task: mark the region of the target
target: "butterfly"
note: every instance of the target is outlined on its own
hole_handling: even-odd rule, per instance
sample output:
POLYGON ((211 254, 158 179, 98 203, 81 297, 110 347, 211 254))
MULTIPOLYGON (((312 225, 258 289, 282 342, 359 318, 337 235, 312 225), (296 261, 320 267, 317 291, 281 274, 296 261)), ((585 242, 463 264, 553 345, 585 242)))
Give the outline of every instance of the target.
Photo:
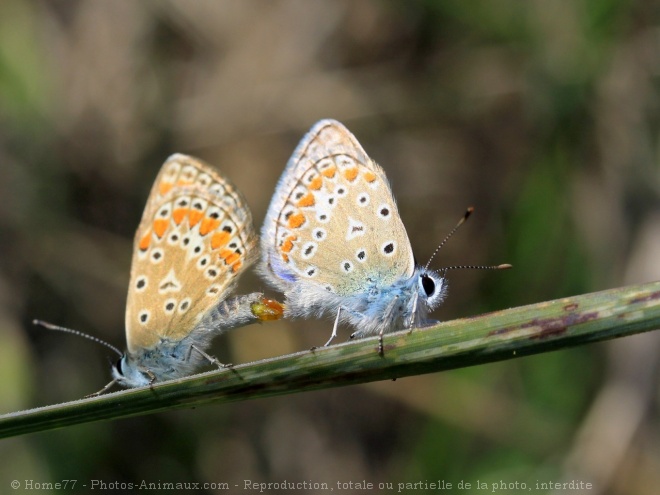
POLYGON ((181 154, 174 154, 165 161, 150 192, 141 221, 135 234, 125 322, 127 352, 123 353, 109 344, 77 331, 38 322, 50 328, 72 332, 106 344, 121 356, 112 369, 113 380, 95 395, 102 393, 116 383, 125 387, 139 387, 166 380, 190 375, 206 361, 220 365, 218 361, 205 352, 214 337, 230 329, 261 321, 279 319, 284 311, 278 302, 265 298, 261 292, 227 298, 241 274, 257 257, 258 244, 250 211, 242 194, 225 178, 201 160, 181 154))
POLYGON ((281 176, 268 210, 262 230, 259 271, 266 281, 286 294, 285 316, 293 318, 335 314, 335 324, 328 345, 336 335, 339 323, 347 323, 356 329, 352 338, 389 332, 412 327, 424 323, 428 314, 444 300, 447 288, 446 279, 439 273, 416 264, 408 236, 398 212, 395 200, 383 169, 370 158, 350 131, 336 120, 322 120, 315 124, 298 145, 281 176))

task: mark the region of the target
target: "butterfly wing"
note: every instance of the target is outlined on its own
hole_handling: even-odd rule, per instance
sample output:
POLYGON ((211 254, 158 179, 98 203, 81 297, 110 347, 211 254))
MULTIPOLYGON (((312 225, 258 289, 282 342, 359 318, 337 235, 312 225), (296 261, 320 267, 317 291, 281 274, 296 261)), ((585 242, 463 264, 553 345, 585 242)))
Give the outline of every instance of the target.
POLYGON ((273 285, 286 292, 299 284, 308 284, 325 289, 339 296, 349 296, 363 292, 374 286, 386 287, 403 278, 410 278, 414 271, 414 260, 410 243, 384 171, 370 159, 355 137, 341 124, 333 120, 323 120, 314 125, 295 150, 279 182, 269 208, 262 232, 262 260, 259 269, 273 285))
POLYGON ((127 350, 132 353, 141 348, 153 348, 162 338, 177 342, 189 334, 209 309, 225 298, 240 274, 253 260, 256 241, 251 214, 242 195, 230 182, 201 160, 177 153, 166 160, 154 183, 135 237, 126 313, 127 350))

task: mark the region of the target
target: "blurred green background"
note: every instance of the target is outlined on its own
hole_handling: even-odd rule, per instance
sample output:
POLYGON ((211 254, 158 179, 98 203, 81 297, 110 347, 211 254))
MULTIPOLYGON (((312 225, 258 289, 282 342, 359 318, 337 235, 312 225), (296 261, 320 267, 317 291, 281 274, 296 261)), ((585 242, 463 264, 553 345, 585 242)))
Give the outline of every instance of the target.
MULTIPOLYGON (((492 1, 128 1, 1 1, 0 19, 0 413, 77 399, 102 387, 109 379, 109 351, 88 341, 31 327, 30 320, 39 318, 89 332, 123 348, 125 301, 133 237, 151 184, 163 160, 174 151, 194 154, 220 168, 245 193, 259 227, 277 180, 297 142, 315 121, 328 117, 343 121, 387 172, 418 260, 424 262, 470 204, 477 212, 434 261, 434 265, 513 263, 509 272, 451 271, 449 298, 433 316, 443 320, 660 278, 660 9, 657 2, 612 0, 492 1)), ((522 483, 579 480, 595 484, 590 494, 656 494, 660 485, 659 334, 653 333, 606 343, 456 371, 339 389, 75 427, 0 441, 0 491, 12 480, 56 481, 66 479, 130 482, 266 482, 293 481, 394 483, 443 480, 454 484, 487 482, 522 483)), ((332 321, 295 321, 248 327, 219 338, 212 352, 222 360, 238 364, 323 344, 331 329, 332 321)), ((267 289, 252 272, 241 280, 240 292, 267 289)))

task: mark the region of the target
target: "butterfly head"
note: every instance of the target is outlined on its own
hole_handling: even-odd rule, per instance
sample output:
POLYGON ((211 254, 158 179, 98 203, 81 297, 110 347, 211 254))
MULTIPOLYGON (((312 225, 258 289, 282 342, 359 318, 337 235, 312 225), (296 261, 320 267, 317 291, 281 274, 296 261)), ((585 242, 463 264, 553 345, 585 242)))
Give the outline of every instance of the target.
POLYGON ((112 375, 117 384, 126 388, 132 388, 149 385, 154 380, 145 372, 140 371, 128 354, 124 354, 112 365, 112 375))

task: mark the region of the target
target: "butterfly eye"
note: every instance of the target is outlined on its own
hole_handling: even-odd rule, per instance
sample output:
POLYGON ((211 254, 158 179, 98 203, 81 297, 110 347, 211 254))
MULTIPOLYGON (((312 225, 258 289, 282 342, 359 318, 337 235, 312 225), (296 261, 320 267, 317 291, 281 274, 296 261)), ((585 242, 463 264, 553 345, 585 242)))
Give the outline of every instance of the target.
POLYGON ((424 273, 421 277, 421 284, 424 291, 427 297, 430 297, 435 293, 436 285, 433 279, 424 273))
POLYGON ((122 363, 124 359, 123 355, 121 358, 117 360, 114 364, 114 367, 118 374, 118 375, 123 376, 124 376, 124 374, 122 368, 122 363))

